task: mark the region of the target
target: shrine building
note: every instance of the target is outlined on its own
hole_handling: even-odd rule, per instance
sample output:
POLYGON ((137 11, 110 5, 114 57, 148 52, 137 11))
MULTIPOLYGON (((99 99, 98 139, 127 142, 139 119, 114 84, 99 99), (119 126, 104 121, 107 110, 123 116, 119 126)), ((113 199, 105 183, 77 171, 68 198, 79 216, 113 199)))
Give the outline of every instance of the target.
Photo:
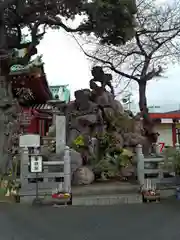
POLYGON ((44 69, 42 62, 41 64, 24 67, 20 66, 13 66, 13 67, 9 76, 12 86, 12 91, 15 98, 17 98, 19 103, 21 107, 20 119, 21 125, 21 131, 25 133, 30 133, 39 134, 44 137, 48 131, 49 127, 52 123, 52 110, 51 106, 46 103, 50 100, 58 99, 64 102, 70 102, 70 92, 68 88, 68 85, 50 86, 49 87, 44 69))
POLYGON ((160 135, 158 139, 158 143, 163 144, 166 146, 175 146, 176 142, 180 144, 180 110, 176 110, 178 111, 174 111, 163 113, 150 113, 150 117, 154 120, 155 124, 155 129, 160 135))

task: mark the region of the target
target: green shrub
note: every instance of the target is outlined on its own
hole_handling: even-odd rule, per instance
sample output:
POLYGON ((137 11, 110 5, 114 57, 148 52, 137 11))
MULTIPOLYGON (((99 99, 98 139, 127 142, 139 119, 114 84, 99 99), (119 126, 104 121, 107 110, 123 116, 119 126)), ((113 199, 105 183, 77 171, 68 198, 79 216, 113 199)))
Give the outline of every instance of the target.
POLYGON ((171 147, 167 147, 169 148, 165 149, 163 155, 164 153, 164 160, 162 164, 162 168, 168 171, 169 172, 174 172, 178 175, 180 175, 180 150, 175 149, 177 148, 171 147))

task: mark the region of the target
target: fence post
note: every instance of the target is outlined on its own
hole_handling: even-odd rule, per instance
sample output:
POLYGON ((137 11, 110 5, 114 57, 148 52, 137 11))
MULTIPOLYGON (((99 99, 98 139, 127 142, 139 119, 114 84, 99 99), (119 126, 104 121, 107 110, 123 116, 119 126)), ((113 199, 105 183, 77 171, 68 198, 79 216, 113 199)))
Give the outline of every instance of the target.
POLYGON ((89 150, 92 155, 92 156, 96 156, 98 152, 98 148, 97 144, 98 146, 97 138, 93 138, 95 137, 91 138, 89 149, 89 150))
POLYGON ((29 160, 29 155, 28 148, 21 148, 21 152, 20 154, 21 158, 20 167, 20 175, 21 189, 23 189, 23 188, 26 184, 26 188, 28 183, 28 178, 27 178, 29 171, 28 167, 30 166, 28 166, 29 160))
POLYGON ((176 142, 175 147, 178 152, 180 150, 180 146, 179 143, 177 143, 176 142))
POLYGON ((65 148, 64 155, 64 191, 68 193, 71 193, 71 164, 70 153, 70 149, 67 145, 65 148))
POLYGON ((142 152, 142 145, 137 145, 136 148, 137 165, 137 174, 138 180, 141 186, 142 185, 144 184, 144 156, 142 152))
POLYGON ((153 147, 155 151, 155 154, 157 157, 161 155, 160 149, 161 151, 161 145, 157 143, 153 143, 153 147))

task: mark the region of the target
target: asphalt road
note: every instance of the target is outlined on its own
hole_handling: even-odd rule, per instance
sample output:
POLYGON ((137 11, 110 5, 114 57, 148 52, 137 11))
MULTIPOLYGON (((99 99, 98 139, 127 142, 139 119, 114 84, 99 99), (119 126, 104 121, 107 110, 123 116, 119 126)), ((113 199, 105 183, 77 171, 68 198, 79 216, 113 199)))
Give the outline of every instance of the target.
POLYGON ((42 207, 38 208, 18 205, 10 205, 0 204, 0 240, 54 240, 58 239, 69 240, 108 240, 112 239, 137 240, 162 240, 179 240, 180 236, 180 202, 176 204, 150 204, 146 205, 140 204, 115 206, 83 207, 70 207, 64 208, 42 207))

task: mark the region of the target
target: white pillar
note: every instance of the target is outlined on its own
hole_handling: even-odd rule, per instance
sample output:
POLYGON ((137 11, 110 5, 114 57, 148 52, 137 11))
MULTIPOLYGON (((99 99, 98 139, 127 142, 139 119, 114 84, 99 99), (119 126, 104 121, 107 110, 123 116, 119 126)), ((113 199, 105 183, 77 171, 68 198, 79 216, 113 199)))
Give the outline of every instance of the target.
POLYGON ((141 145, 137 145, 136 149, 137 165, 137 174, 138 180, 141 186, 144 185, 144 156, 142 152, 142 147, 141 145))
POLYGON ((65 116, 60 116, 56 115, 56 153, 62 153, 60 152, 64 151, 66 144, 66 120, 65 116))
POLYGON ((70 149, 67 145, 65 148, 64 155, 64 191, 68 193, 71 193, 71 164, 70 153, 70 149))

